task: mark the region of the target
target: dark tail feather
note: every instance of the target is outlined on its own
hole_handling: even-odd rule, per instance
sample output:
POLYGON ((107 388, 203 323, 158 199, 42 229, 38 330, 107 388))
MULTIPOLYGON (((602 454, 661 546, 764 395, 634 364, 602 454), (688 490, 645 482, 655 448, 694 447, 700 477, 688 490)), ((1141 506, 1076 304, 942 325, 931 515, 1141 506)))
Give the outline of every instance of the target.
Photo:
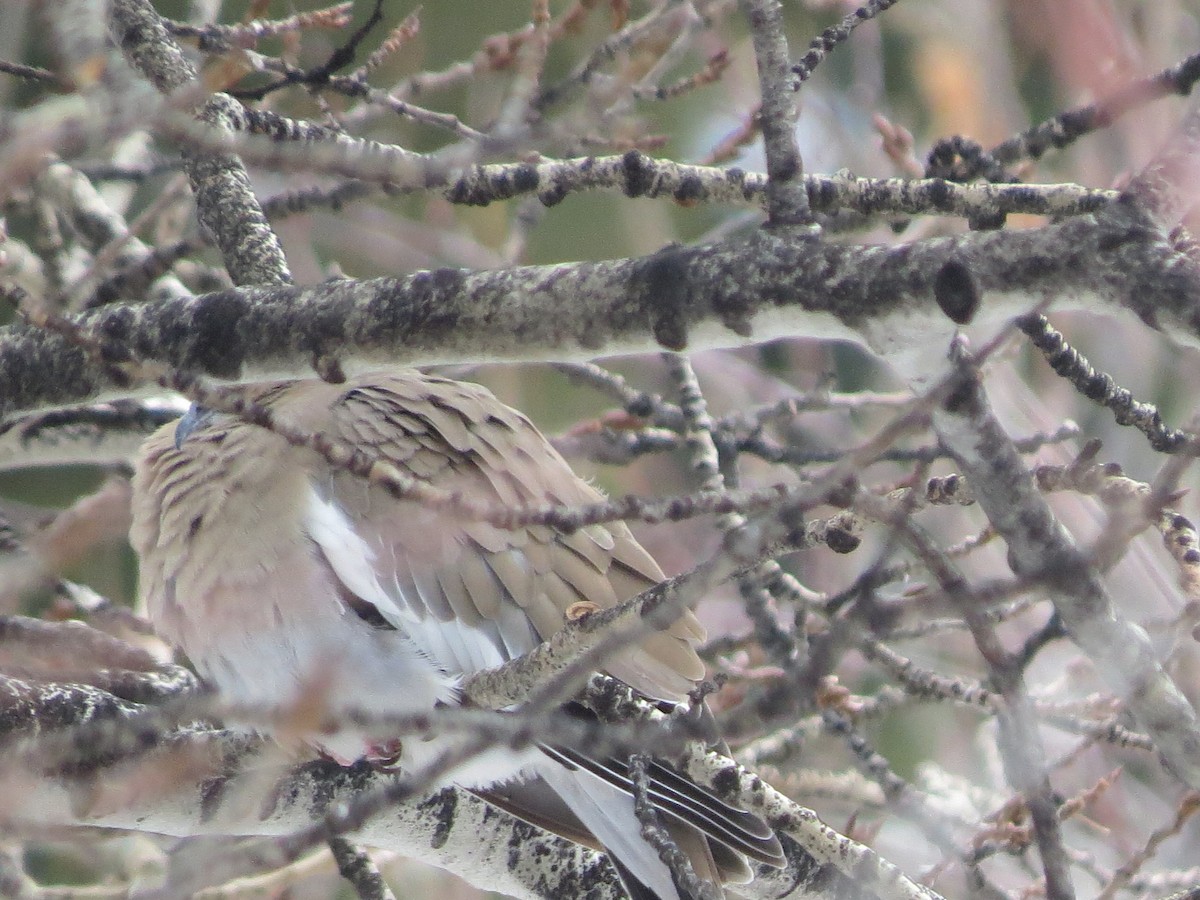
MULTIPOLYGON (((649 795, 655 807, 672 819, 693 827, 718 844, 754 860, 779 867, 785 864, 781 846, 767 824, 753 814, 730 805, 659 760, 653 760, 649 767, 649 795)), ((632 797, 633 789, 627 761, 611 757, 596 759, 571 748, 543 747, 546 753, 565 767, 579 769, 590 773, 624 794, 632 797)))

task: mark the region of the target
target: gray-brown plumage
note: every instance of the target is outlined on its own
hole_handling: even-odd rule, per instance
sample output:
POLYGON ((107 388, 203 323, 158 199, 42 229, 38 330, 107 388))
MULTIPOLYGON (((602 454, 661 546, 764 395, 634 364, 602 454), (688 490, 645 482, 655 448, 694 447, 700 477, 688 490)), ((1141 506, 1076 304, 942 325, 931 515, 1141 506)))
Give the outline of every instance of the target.
MULTIPOLYGON (((226 415, 203 414, 159 430, 146 444, 136 469, 132 540, 141 560, 141 590, 150 616, 163 635, 185 651, 203 676, 236 702, 277 710, 317 701, 328 714, 350 709, 395 714, 420 712, 455 699, 460 677, 520 656, 561 628, 572 605, 583 602, 609 608, 661 580, 664 574, 622 523, 588 526, 569 535, 541 525, 507 531, 399 500, 271 432, 226 415)), ((310 380, 244 386, 245 394, 288 424, 350 444, 428 483, 498 505, 593 503, 601 496, 577 476, 531 423, 481 387, 409 371, 363 375, 339 385, 310 380)), ((620 761, 600 760, 596 772, 561 757, 579 748, 546 749, 521 756, 489 754, 452 776, 455 782, 488 793, 508 808, 578 839, 588 831, 659 897, 677 897, 668 871, 638 835, 631 802, 621 789, 620 761), (542 798, 541 778, 571 811, 542 798)), ((686 612, 673 626, 612 657, 606 671, 650 697, 681 702, 705 670, 695 651, 704 629, 686 612)), ((702 876, 740 879, 738 857, 721 847, 728 844, 761 860, 778 861, 779 847, 760 822, 691 786, 696 796, 667 811, 672 822, 690 819, 690 803, 707 809, 702 815, 738 833, 706 841, 693 837, 714 827, 675 828, 702 876)), ((309 739, 342 762, 385 754, 386 735, 341 732, 309 739)), ((408 741, 398 760, 402 767, 418 766, 443 748, 408 741)))

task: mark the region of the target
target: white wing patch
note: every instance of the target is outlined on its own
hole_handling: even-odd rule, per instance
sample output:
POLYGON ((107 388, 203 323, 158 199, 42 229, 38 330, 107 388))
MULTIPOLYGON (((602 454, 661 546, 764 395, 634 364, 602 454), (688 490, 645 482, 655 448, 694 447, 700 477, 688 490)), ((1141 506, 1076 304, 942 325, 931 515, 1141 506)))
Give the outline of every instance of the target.
POLYGON ((406 631, 415 618, 410 611, 402 610, 382 588, 377 578, 376 553, 356 531, 348 518, 336 503, 322 499, 315 489, 310 488, 304 530, 321 549, 338 579, 357 596, 372 605, 387 622, 398 629, 406 631))
MULTIPOLYGON (((421 592, 440 590, 435 571, 414 572, 404 553, 397 553, 395 548, 383 548, 386 560, 356 531, 350 519, 335 501, 323 499, 315 489, 310 489, 304 527, 307 534, 319 547, 339 581, 356 596, 373 606, 389 624, 409 636, 413 643, 447 674, 465 674, 499 666, 516 655, 508 645, 525 643, 512 635, 521 635, 523 621, 525 634, 532 634, 532 627, 517 603, 510 601, 502 611, 500 624, 486 619, 472 626, 457 619, 444 621, 427 611, 444 607, 446 602, 440 598, 422 598, 421 592), (416 591, 416 596, 408 597, 406 589, 416 591)), ((534 646, 537 640, 524 639, 534 646)))

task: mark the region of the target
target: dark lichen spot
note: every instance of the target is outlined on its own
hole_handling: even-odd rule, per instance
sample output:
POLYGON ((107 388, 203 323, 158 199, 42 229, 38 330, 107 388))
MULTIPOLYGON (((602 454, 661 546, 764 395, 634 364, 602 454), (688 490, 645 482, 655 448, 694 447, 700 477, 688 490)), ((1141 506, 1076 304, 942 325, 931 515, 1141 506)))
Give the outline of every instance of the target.
POLYGON ((514 186, 517 192, 522 193, 527 193, 536 190, 540 182, 540 179, 537 167, 531 164, 521 164, 515 171, 512 178, 514 186))
POLYGON ((1017 184, 1006 185, 1006 194, 1013 206, 1030 213, 1037 212, 1045 213, 1049 211, 1044 195, 1037 192, 1031 187, 1017 184))
MULTIPOLYGON (((445 191, 445 197, 451 203, 457 205, 484 205, 480 198, 484 195, 481 187, 473 187, 472 179, 464 176, 457 181, 445 191)), ((490 192, 487 196, 493 196, 490 192)))
POLYGON ((324 816, 333 802, 338 799, 339 791, 347 786, 347 782, 353 783, 357 780, 354 776, 354 766, 344 768, 330 760, 322 758, 307 764, 297 770, 293 778, 297 783, 297 796, 303 796, 305 786, 310 790, 310 801, 308 805, 309 816, 314 819, 324 816), (299 782, 303 777, 304 783, 299 782))
POLYGON ((97 323, 96 331, 101 340, 101 353, 106 362, 114 363, 123 361, 129 358, 129 337, 135 326, 135 318, 134 311, 127 307, 116 307, 97 323))
POLYGON ((782 159, 777 161, 769 175, 772 180, 779 183, 787 182, 795 179, 800 171, 800 162, 798 156, 789 154, 782 159))
POLYGON ((622 162, 625 180, 625 192, 628 197, 633 198, 642 196, 648 193, 653 186, 654 174, 654 169, 650 159, 639 151, 630 149, 622 158, 622 162))
POLYGON ((458 324, 457 304, 463 292, 465 276, 461 269, 441 268, 434 270, 417 273, 405 284, 410 303, 406 304, 411 320, 409 326, 416 332, 423 331, 430 333, 434 331, 451 332, 458 324))
MULTIPOLYGON (((198 370, 222 377, 236 377, 239 373, 246 354, 241 327, 249 309, 248 300, 239 291, 231 290, 196 297, 191 306, 190 329, 192 338, 180 358, 169 360, 181 368, 198 370)), ((280 297, 280 303, 287 303, 287 297, 280 297)), ((163 323, 166 328, 173 323, 163 323)))
POLYGON ((996 212, 976 213, 968 216, 968 225, 971 230, 976 231, 984 231, 997 230, 1003 227, 1006 222, 1006 213, 998 211, 996 212))
POLYGON ((835 527, 827 529, 825 543, 834 553, 847 554, 857 549, 861 543, 861 538, 848 529, 835 527))
MULTIPOLYGON (((531 846, 535 848, 535 852, 539 855, 544 855, 546 848, 539 838, 545 838, 525 822, 517 822, 512 825, 507 845, 506 864, 509 871, 513 871, 521 865, 523 859, 527 857, 531 846)), ((485 820, 493 814, 490 807, 485 812, 485 820)))
POLYGON ((814 209, 820 210, 829 209, 835 204, 837 197, 837 191, 835 185, 830 181, 813 181, 807 187, 807 192, 810 204, 814 209))
MULTIPOLYGON (((219 812, 229 779, 223 776, 206 779, 200 786, 200 813, 202 822, 211 821, 219 812)), ((273 806, 273 798, 268 798, 265 802, 273 806)))
POLYGON ((537 167, 530 164, 522 164, 501 177, 490 180, 483 176, 482 170, 477 167, 456 182, 444 194, 450 202, 461 205, 484 206, 496 201, 506 199, 535 190, 540 182, 537 167))
POLYGON ((311 354, 313 364, 319 372, 323 369, 335 378, 337 373, 336 352, 341 349, 345 341, 347 318, 343 304, 339 303, 336 293, 329 302, 311 305, 304 320, 302 334, 298 335, 297 344, 311 354), (326 366, 326 359, 334 364, 333 368, 326 366))
POLYGON ((433 815, 436 825, 430 841, 430 846, 435 849, 442 847, 448 839, 453 826, 458 804, 457 795, 453 789, 444 789, 427 800, 423 805, 427 811, 433 815))
POLYGON ((699 177, 692 175, 686 175, 681 180, 673 195, 674 199, 681 204, 692 204, 703 198, 704 192, 703 183, 699 177))
POLYGON ((547 208, 555 206, 563 200, 567 194, 567 188, 563 185, 559 184, 540 192, 538 196, 539 201, 547 208))
POLYGON ((952 260, 943 265, 936 277, 934 287, 935 300, 942 311, 949 319, 959 325, 965 325, 971 322, 978 310, 981 300, 978 286, 968 267, 962 261, 952 260))
POLYGON ((713 777, 712 784, 720 797, 731 797, 736 794, 740 786, 739 772, 737 766, 726 766, 719 770, 713 777))
POLYGON ((1095 373, 1083 381, 1082 392, 1086 398, 1093 400, 1100 400, 1108 396, 1116 386, 1113 380, 1105 373, 1095 373))
POLYGON ((668 245, 645 259, 634 277, 635 296, 649 315, 654 336, 661 346, 674 350, 683 350, 687 343, 687 312, 689 303, 688 282, 688 266, 691 256, 687 250, 676 245, 668 245))
POLYGON ((962 379, 943 402, 943 406, 949 413, 960 416, 970 416, 976 408, 977 397, 974 382, 969 379, 962 379))
POLYGON ((953 198, 953 192, 948 182, 941 178, 933 178, 928 181, 925 191, 926 198, 929 204, 936 209, 942 210, 946 209, 951 205, 953 198))

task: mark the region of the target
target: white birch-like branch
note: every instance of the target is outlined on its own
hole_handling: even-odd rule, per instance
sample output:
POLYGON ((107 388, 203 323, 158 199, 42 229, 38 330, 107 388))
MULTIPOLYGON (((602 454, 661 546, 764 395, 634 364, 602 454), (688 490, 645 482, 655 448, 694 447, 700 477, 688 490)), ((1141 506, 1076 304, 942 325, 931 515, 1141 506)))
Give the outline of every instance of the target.
MULTIPOLYGON (((20 702, 28 716, 0 718, 9 741, 20 738, 23 729, 46 718, 30 711, 40 703, 52 704, 63 714, 73 710, 76 719, 117 725, 112 733, 121 736, 120 718, 128 719, 128 754, 116 761, 88 758, 92 745, 77 740, 70 766, 0 767, 0 784, 6 786, 0 814, 21 827, 87 826, 183 836, 240 834, 282 837, 280 865, 290 861, 287 837, 305 832, 324 818, 333 832, 357 801, 393 787, 397 778, 361 764, 347 769, 324 759, 280 769, 277 750, 232 732, 191 727, 168 733, 137 728, 138 707, 87 686, 24 685, 20 702), (137 750, 153 744, 158 748, 144 754, 137 750)), ((449 787, 423 799, 390 805, 348 836, 356 842, 405 855, 451 871, 480 888, 523 898, 593 897, 619 899, 624 893, 603 855, 551 835, 506 814, 465 791, 449 787)), ((824 826, 817 818, 723 756, 691 744, 680 763, 687 773, 726 798, 762 814, 785 838, 788 866, 780 871, 762 866, 756 881, 740 890, 749 898, 821 898, 836 894, 881 900, 928 900, 938 895, 914 883, 872 851, 824 826)), ((651 705, 620 689, 612 701, 646 721, 663 719, 651 705)), ((36 729, 49 740, 65 733, 36 729)), ((612 693, 612 686, 600 684, 593 693, 612 693)))
MULTIPOLYGON (((646 257, 474 272, 452 268, 421 272, 407 277, 335 281, 318 285, 239 288, 195 297, 129 306, 117 304, 73 319, 85 332, 111 346, 117 360, 127 348, 186 370, 234 379, 254 374, 307 374, 317 358, 336 358, 349 370, 373 365, 586 356, 669 347, 729 346, 786 335, 838 337, 868 344, 903 371, 936 378, 941 350, 964 323, 994 331, 1035 306, 1133 313, 1185 344, 1200 344, 1200 281, 1191 260, 1173 248, 1155 222, 1132 201, 1113 203, 1101 212, 1034 229, 966 234, 888 247, 827 244, 778 228, 699 247, 668 247, 646 257)), ((0 329, 0 354, 7 360, 0 381, 6 412, 84 400, 117 387, 111 372, 62 336, 21 324, 0 329)))

